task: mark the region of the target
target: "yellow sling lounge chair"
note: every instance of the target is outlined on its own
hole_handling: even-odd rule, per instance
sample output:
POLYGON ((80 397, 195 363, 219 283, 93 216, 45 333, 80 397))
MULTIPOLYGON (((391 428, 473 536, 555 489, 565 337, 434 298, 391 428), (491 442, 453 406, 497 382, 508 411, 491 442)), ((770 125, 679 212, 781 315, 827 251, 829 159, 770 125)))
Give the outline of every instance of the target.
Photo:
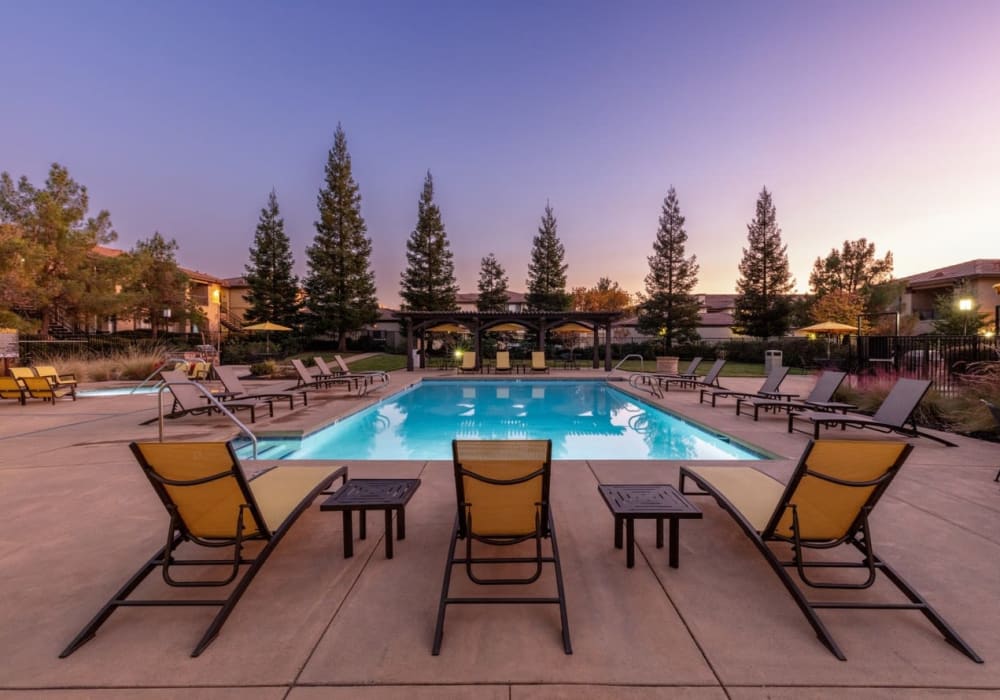
POLYGON ((432 655, 438 655, 441 647, 446 609, 450 604, 551 604, 559 606, 564 649, 566 654, 572 653, 561 567, 549 499, 551 468, 551 440, 453 440, 453 453, 458 511, 449 547, 432 650, 432 655), (499 597, 453 596, 449 595, 452 567, 463 565, 469 578, 474 584, 507 586, 533 584, 539 579, 544 564, 553 564, 557 597, 499 597), (488 545, 505 546, 534 541, 535 556, 505 557, 472 556, 472 540, 488 545), (490 565, 534 565, 533 573, 523 577, 484 577, 474 572, 474 568, 482 569, 490 565), (465 556, 456 557, 455 551, 459 539, 466 539, 465 556), (550 540, 551 556, 543 556, 542 539, 550 540))
POLYGON ((216 606, 220 609, 190 656, 198 656, 214 639, 252 580, 283 536, 317 496, 326 491, 337 477, 347 481, 348 467, 277 466, 248 481, 230 444, 223 442, 166 442, 162 443, 131 443, 131 449, 170 516, 166 545, 138 570, 99 611, 59 656, 64 659, 92 638, 101 626, 118 607, 141 606, 216 606), (228 594, 205 600, 184 596, 175 598, 135 599, 128 598, 148 575, 161 569, 165 583, 178 588, 214 588, 232 585, 228 594), (233 558, 177 559, 175 551, 185 541, 208 548, 233 547, 233 558), (218 580, 198 578, 197 574, 179 579, 174 572, 185 567, 203 567, 210 572, 229 566, 229 572, 218 580), (243 551, 245 543, 253 540, 266 542, 254 557, 246 557, 243 551))
POLYGON ((809 622, 822 643, 840 660, 847 660, 816 612, 822 609, 900 609, 919 610, 951 644, 978 663, 983 662, 933 608, 930 604, 873 550, 869 515, 913 448, 902 442, 879 441, 820 440, 810 441, 787 486, 751 467, 680 467, 680 492, 690 495, 711 495, 736 521, 765 558, 809 622), (852 601, 841 595, 834 601, 807 600, 804 591, 789 572, 792 567, 803 584, 811 588, 844 591, 869 589, 880 571, 910 602, 852 601), (830 550, 841 545, 857 548, 861 560, 805 561, 806 549, 830 550), (819 580, 813 572, 825 568, 840 572, 861 569, 865 579, 851 583, 845 575, 832 580, 819 580), (791 560, 781 560, 770 545, 791 546, 791 560), (687 480, 693 481, 702 491, 685 490, 687 480))
POLYGON ((25 398, 23 386, 14 377, 8 376, 0 376, 0 399, 12 399, 17 400, 21 405, 25 405, 25 398))
POLYGON ((28 397, 36 398, 55 403, 55 399, 65 396, 70 396, 75 402, 76 398, 75 387, 57 386, 50 378, 42 376, 25 376, 20 380, 28 397))
POLYGON ((477 363, 477 354, 474 352, 466 352, 462 354, 462 361, 458 368, 459 372, 478 372, 479 370, 477 363))
POLYGON ((34 371, 38 377, 47 377, 55 386, 72 388, 75 394, 78 382, 74 374, 60 374, 54 366, 47 366, 35 365, 34 371))
POLYGON ((549 369, 546 363, 545 353, 541 351, 533 351, 531 354, 531 363, 530 368, 532 372, 548 373, 549 369))
POLYGON ((497 351, 496 356, 494 369, 495 373, 511 373, 513 368, 511 364, 509 351, 497 351))

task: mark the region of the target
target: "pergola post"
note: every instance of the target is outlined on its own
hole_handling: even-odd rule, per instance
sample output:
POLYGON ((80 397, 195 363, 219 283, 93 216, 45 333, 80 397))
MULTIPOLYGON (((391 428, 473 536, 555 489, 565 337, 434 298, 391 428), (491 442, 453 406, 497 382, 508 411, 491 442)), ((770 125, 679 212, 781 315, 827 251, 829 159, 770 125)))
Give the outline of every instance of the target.
POLYGON ((475 368, 480 371, 482 365, 480 332, 480 325, 478 319, 475 319, 472 330, 474 338, 474 345, 473 350, 475 354, 476 362, 475 368))
POLYGON ((599 328, 598 324, 595 320, 593 324, 592 361, 592 369, 598 369, 600 365, 599 364, 600 359, 599 352, 599 328))
POLYGON ((612 368, 612 358, 611 335, 611 323, 609 320, 605 325, 605 371, 610 372, 612 368))
POLYGON ((414 347, 413 326, 413 322, 410 318, 407 323, 407 352, 406 365, 407 371, 414 371, 413 354, 414 347))

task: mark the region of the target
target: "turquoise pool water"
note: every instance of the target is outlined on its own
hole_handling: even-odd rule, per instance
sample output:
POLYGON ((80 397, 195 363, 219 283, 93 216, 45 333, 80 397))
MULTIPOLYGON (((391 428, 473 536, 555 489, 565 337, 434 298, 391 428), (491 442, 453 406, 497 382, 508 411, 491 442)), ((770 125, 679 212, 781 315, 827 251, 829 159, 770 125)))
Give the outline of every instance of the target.
MULTIPOLYGON (((300 440, 261 440, 258 446, 259 459, 292 459, 451 460, 451 439, 469 439, 552 439, 554 459, 626 459, 753 460, 763 456, 629 395, 602 381, 517 380, 513 381, 425 381, 300 440)), ((241 449, 241 456, 250 457, 249 444, 241 449)))
POLYGON ((132 395, 149 394, 155 394, 158 390, 158 386, 154 385, 149 385, 136 388, 132 386, 113 388, 108 388, 81 390, 77 392, 77 397, 103 397, 132 395))

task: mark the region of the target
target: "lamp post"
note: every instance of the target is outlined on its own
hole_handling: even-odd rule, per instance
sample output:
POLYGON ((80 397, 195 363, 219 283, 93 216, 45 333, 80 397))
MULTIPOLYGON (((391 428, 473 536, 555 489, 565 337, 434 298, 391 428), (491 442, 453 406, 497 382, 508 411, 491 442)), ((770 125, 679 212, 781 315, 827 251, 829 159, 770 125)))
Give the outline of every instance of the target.
POLYGON ((967 335, 967 329, 969 314, 973 308, 973 299, 966 297, 959 299, 958 305, 959 310, 963 312, 963 336, 967 335))

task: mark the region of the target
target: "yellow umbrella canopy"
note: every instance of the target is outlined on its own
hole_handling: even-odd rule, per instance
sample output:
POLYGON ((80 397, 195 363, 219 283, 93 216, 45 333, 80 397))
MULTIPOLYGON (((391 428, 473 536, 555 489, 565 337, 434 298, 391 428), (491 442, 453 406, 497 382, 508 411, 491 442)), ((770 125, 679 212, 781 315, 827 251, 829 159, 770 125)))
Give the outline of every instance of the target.
POLYGON ((468 329, 460 324, 450 323, 442 323, 426 329, 429 332, 465 333, 468 333, 468 329))
POLYGON ((559 333, 590 333, 594 329, 576 322, 567 322, 551 328, 551 331, 559 333))
POLYGON ((525 326, 519 323, 513 322, 500 324, 484 330, 487 332, 521 332, 526 330, 525 326))
POLYGON ((265 322, 259 323, 243 327, 243 330, 248 331, 275 332, 287 332, 292 330, 291 328, 267 321, 265 322))
POLYGON ((799 329, 800 332, 820 334, 845 334, 857 331, 857 327, 833 321, 825 321, 799 329))

